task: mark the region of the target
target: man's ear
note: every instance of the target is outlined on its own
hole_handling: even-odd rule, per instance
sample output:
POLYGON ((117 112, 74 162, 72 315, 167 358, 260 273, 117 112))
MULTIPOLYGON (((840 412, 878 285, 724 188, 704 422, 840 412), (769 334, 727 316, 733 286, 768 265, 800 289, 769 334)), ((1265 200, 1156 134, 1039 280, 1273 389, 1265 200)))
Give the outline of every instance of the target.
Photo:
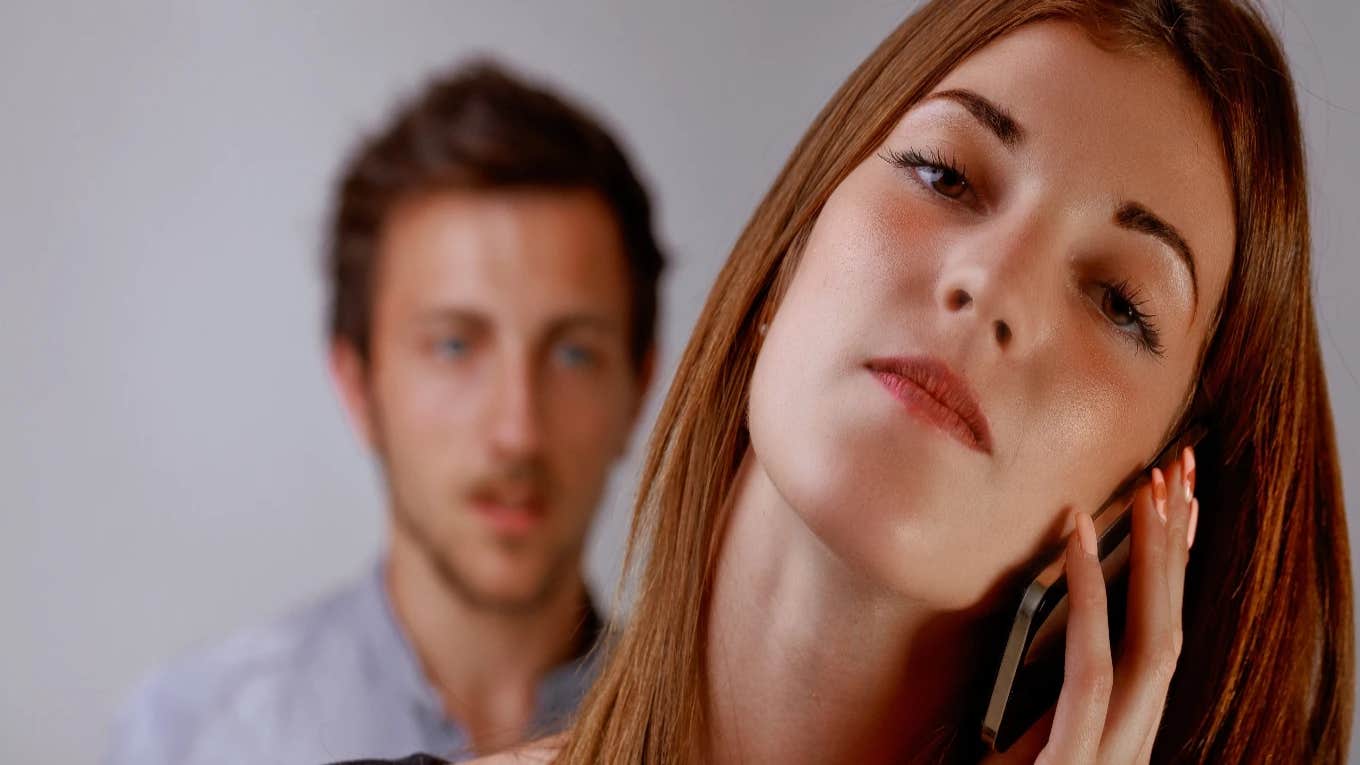
POLYGON ((369 385, 367 362, 351 341, 337 337, 332 339, 329 355, 329 370, 332 382, 354 429, 367 448, 373 449, 373 418, 369 385))
POLYGON ((644 355, 639 361, 634 372, 634 390, 635 396, 632 403, 632 408, 628 415, 628 423, 626 428, 623 432, 616 451, 616 457, 621 458, 625 455, 630 445, 649 390, 654 379, 656 362, 656 350, 654 344, 649 346, 644 355))
POLYGON ((637 394, 631 416, 632 426, 635 427, 643 405, 654 379, 656 363, 656 346, 653 342, 648 347, 638 366, 637 375, 637 394))

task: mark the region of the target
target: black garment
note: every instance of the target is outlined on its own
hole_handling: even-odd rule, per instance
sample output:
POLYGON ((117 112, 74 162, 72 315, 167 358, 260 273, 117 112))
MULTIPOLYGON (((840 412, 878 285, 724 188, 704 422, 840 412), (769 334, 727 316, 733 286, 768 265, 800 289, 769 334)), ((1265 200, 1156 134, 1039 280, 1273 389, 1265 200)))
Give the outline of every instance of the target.
POLYGON ((332 762, 332 765, 453 765, 449 762, 427 754, 413 754, 403 760, 352 760, 345 762, 332 762))

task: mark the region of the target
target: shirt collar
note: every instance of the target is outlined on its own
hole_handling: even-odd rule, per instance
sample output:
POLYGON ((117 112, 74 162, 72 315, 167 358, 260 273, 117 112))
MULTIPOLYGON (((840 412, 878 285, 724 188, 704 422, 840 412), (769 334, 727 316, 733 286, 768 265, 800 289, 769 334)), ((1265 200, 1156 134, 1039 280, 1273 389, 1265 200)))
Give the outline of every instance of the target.
MULTIPOLYGON (((368 617, 365 622, 374 625, 378 662, 425 714, 444 720, 444 709, 437 690, 425 675, 413 646, 399 623, 385 584, 386 558, 378 558, 362 582, 362 601, 368 617)), ((587 616, 581 628, 578 654, 548 672, 539 682, 532 733, 544 734, 559 731, 571 715, 593 681, 601 665, 602 648, 598 644, 605 631, 603 621, 592 599, 587 595, 587 616)))

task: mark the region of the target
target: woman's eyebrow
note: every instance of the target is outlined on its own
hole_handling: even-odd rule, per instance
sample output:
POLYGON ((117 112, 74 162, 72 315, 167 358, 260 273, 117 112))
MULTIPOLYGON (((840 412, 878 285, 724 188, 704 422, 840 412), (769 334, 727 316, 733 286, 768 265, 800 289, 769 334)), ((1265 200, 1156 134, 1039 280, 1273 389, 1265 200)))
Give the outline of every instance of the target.
POLYGON ((996 136, 999 141, 1008 149, 1016 149, 1024 140, 1026 134, 1014 117, 1005 109, 977 93, 966 89, 950 89, 929 95, 925 100, 946 99, 961 105, 980 123, 996 136))
POLYGON ((1198 302, 1198 288, 1194 257, 1188 244, 1176 228, 1155 214, 1146 207, 1136 202, 1124 202, 1115 213, 1114 220, 1115 224, 1122 228, 1151 235, 1166 244, 1177 256, 1188 271, 1191 281, 1195 307, 1198 302))

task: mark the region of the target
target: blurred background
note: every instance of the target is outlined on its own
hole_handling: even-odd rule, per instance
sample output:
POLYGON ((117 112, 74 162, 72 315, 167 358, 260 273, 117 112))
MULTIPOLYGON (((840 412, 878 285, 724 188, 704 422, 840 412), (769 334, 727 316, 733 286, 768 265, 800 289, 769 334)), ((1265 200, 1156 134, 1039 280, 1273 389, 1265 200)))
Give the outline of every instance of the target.
MULTIPOLYGON (((622 135, 656 197, 660 230, 672 260, 664 285, 660 381, 666 383, 717 270, 749 214, 812 117, 852 68, 915 4, 906 0, 625 2, 621 0, 360 3, 5 2, 0 8, 0 455, 0 604, 2 611, 0 761, 20 763, 93 762, 103 750, 112 713, 137 677, 170 656, 276 614, 355 575, 375 556, 381 540, 383 505, 375 471, 349 431, 325 373, 320 238, 333 175, 358 136, 433 71, 486 52, 586 103, 622 135)), ((1360 486, 1360 214, 1360 18, 1354 0, 1266 0, 1293 63, 1310 151, 1317 303, 1346 483, 1360 486)), ((617 577, 639 454, 665 384, 655 389, 630 457, 616 474, 591 544, 590 580, 601 602, 608 603, 617 577)), ((1352 548, 1360 525, 1351 511, 1352 548)))

